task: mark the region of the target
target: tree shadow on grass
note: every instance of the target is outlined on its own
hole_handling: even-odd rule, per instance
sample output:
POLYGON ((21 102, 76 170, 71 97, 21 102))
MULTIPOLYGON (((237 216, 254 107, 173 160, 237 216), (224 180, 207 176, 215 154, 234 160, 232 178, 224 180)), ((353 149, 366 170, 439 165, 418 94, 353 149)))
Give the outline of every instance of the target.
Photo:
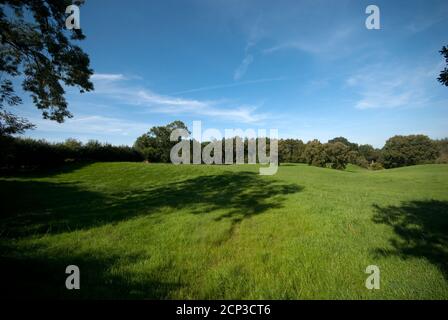
MULTIPOLYGON (((83 255, 70 253, 71 248, 54 249, 43 247, 16 247, 12 239, 33 235, 52 234, 92 228, 141 216, 150 215, 167 207, 175 215, 178 210, 187 209, 191 214, 202 215, 213 213, 214 221, 228 219, 231 223, 230 234, 238 223, 247 218, 262 213, 271 208, 280 208, 286 195, 298 192, 303 188, 294 184, 285 184, 250 172, 226 173, 220 175, 202 176, 190 179, 142 189, 110 194, 92 192, 75 183, 57 183, 27 180, 0 180, 0 193, 3 199, 0 204, 0 239, 2 244, 0 258, 0 271, 7 276, 2 294, 10 297, 20 297, 45 298, 49 297, 70 298, 153 298, 160 299, 169 298, 172 292, 181 287, 180 283, 163 282, 157 272, 153 270, 149 273, 115 275, 109 271, 116 265, 132 265, 149 258, 146 254, 123 252, 105 253, 92 249, 83 255), (65 267, 71 264, 79 265, 82 273, 82 290, 69 290, 65 289, 65 267)), ((160 270, 160 274, 167 270, 160 270)))
POLYGON ((426 259, 441 270, 447 280, 448 278, 448 201, 428 200, 430 201, 413 201, 407 202, 399 206, 394 206, 382 207, 374 205, 376 212, 373 219, 375 223, 385 224, 391 226, 398 238, 389 240, 393 248, 390 250, 378 249, 376 253, 384 256, 395 255, 405 258, 413 257, 426 259))
POLYGON ((194 214, 206 214, 218 210, 222 213, 215 220, 230 219, 234 225, 251 216, 262 213, 271 208, 280 208, 286 195, 301 191, 303 188, 295 184, 285 184, 270 178, 262 177, 252 172, 227 172, 219 175, 201 176, 186 180, 153 187, 110 194, 104 194, 86 190, 74 183, 54 183, 39 181, 9 180, 0 180, 0 192, 5 200, 0 203, 1 216, 0 221, 0 236, 5 237, 12 237, 46 233, 51 234, 95 227, 157 212, 164 207, 176 210, 187 209, 194 214))
POLYGON ((157 279, 158 271, 154 270, 150 273, 134 272, 115 274, 110 271, 118 264, 123 264, 129 266, 149 257, 143 253, 131 254, 124 252, 119 254, 113 253, 89 252, 89 254, 59 254, 52 256, 42 255, 17 254, 14 249, 2 247, 2 252, 7 253, 0 256, 0 270, 4 276, 2 280, 2 289, 0 297, 8 299, 46 299, 50 298, 79 299, 169 299, 171 293, 182 286, 181 283, 163 282, 157 279), (80 290, 68 290, 65 286, 66 279, 69 275, 65 273, 66 267, 70 265, 75 265, 79 267, 80 273, 80 290))
POLYGON ((0 168, 0 177, 10 177, 14 178, 18 177, 31 178, 46 178, 57 175, 69 173, 79 170, 87 166, 91 165, 95 163, 94 161, 79 161, 75 162, 68 162, 64 164, 56 164, 49 166, 38 167, 38 166, 33 167, 15 168, 8 169, 0 168))

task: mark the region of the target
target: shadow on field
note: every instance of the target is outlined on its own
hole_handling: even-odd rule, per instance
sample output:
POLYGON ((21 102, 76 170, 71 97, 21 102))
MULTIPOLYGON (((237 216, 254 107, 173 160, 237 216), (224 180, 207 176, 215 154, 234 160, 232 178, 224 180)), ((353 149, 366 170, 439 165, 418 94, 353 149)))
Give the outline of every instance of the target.
POLYGON ((215 220, 230 219, 233 226, 248 217, 262 213, 268 209, 281 207, 284 196, 301 191, 302 187, 295 184, 284 184, 269 178, 262 177, 252 172, 241 172, 235 173, 227 172, 219 175, 201 176, 186 180, 145 189, 132 190, 120 193, 110 194, 102 194, 86 190, 74 183, 54 183, 39 181, 13 180, 0 180, 0 192, 5 200, 0 203, 1 216, 0 220, 0 236, 5 237, 12 237, 46 233, 52 234, 94 227, 109 223, 117 222, 138 216, 152 214, 163 208, 169 208, 178 210, 187 209, 194 214, 206 214, 219 209, 220 213, 215 220))
MULTIPOLYGON (((75 299, 168 299, 171 292, 181 287, 180 283, 166 283, 155 280, 166 270, 155 270, 151 274, 140 272, 127 272, 126 275, 121 274, 117 275, 111 271, 115 265, 121 265, 130 266, 150 258, 144 254, 110 253, 98 252, 94 251, 84 255, 64 253, 60 253, 56 256, 34 254, 31 258, 28 254, 16 253, 12 256, 2 254, 0 258, 0 271, 3 275, 0 297, 8 299, 45 299, 52 298, 75 299), (65 286, 66 275, 65 270, 68 265, 75 265, 79 267, 81 276, 81 282, 80 290, 67 290, 65 286)), ((12 252, 10 248, 3 247, 1 252, 12 252)))
POLYGON ((443 272, 444 276, 448 279, 448 201, 443 201, 432 200, 428 201, 415 201, 407 202, 400 206, 394 206, 382 207, 374 205, 376 212, 373 219, 375 223, 385 224, 391 226, 398 238, 390 240, 393 249, 389 250, 377 250, 378 254, 386 256, 391 255, 397 255, 404 258, 414 257, 419 258, 424 258, 436 266, 443 272))
POLYGON ((148 188, 112 194, 97 193, 84 189, 80 183, 56 183, 18 179, 14 180, 0 180, 0 192, 2 196, 0 203, 0 272, 5 276, 2 282, 2 296, 10 298, 148 298, 159 299, 170 298, 172 292, 180 288, 183 284, 159 282, 165 272, 170 272, 172 266, 168 260, 160 270, 153 270, 149 273, 139 272, 140 267, 132 268, 151 258, 147 253, 135 253, 123 252, 119 247, 113 252, 103 252, 100 246, 81 253, 66 245, 48 247, 36 243, 22 246, 15 241, 19 238, 32 235, 55 234, 64 232, 91 228, 111 223, 115 223, 139 216, 151 215, 165 208, 172 209, 172 215, 183 209, 188 209, 191 214, 205 215, 213 212, 213 216, 216 221, 227 219, 231 222, 229 237, 231 237, 234 227, 244 219, 262 213, 271 208, 281 208, 284 196, 301 191, 303 187, 293 184, 286 184, 249 172, 227 173, 221 175, 201 176, 186 180, 148 188), (72 264, 79 266, 82 275, 81 290, 66 290, 65 285, 65 267, 72 264), (115 265, 125 269, 119 275, 113 272, 115 265))
POLYGON ((57 175, 62 174, 70 173, 83 168, 96 162, 92 161, 79 161, 75 162, 69 162, 65 164, 59 165, 52 165, 49 167, 39 167, 35 166, 18 168, 0 168, 0 177, 10 177, 15 178, 19 177, 30 178, 46 178, 57 175))

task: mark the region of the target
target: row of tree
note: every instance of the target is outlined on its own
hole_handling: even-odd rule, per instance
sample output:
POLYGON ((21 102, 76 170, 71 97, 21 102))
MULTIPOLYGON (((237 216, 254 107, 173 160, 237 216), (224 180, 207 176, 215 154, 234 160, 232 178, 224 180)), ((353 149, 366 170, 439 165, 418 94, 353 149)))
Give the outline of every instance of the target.
POLYGON ((372 169, 391 168, 428 163, 448 163, 448 139, 432 140, 427 136, 423 135, 413 135, 403 136, 397 135, 387 140, 386 143, 382 149, 378 149, 368 144, 360 145, 349 141, 343 137, 334 138, 323 144, 316 139, 305 144, 302 140, 288 139, 279 141, 279 156, 281 162, 300 162, 322 167, 331 167, 337 169, 342 169, 349 163, 372 169))
MULTIPOLYGON (((307 163, 311 165, 322 167, 330 167, 336 169, 344 169, 348 163, 371 169, 392 168, 427 163, 448 163, 448 139, 434 140, 424 135, 413 135, 403 136, 397 135, 387 140, 385 146, 381 149, 365 144, 358 145, 343 137, 338 137, 330 140, 325 144, 315 139, 306 143, 298 139, 279 139, 278 144, 278 155, 280 163, 307 163)), ((178 142, 169 140, 171 132, 176 129, 184 129, 188 131, 187 125, 180 121, 175 121, 166 126, 154 127, 137 139, 133 147, 149 162, 170 162, 170 150, 178 142)), ((236 137, 231 139, 235 150, 238 140, 242 140, 244 147, 245 161, 247 162, 248 147, 253 141, 257 146, 259 141, 236 137)), ((209 143, 190 140, 191 154, 193 154, 193 144, 200 144, 202 148, 209 143)), ((222 162, 225 162, 224 155, 226 140, 222 139, 222 162)), ((270 142, 267 138, 266 149, 263 153, 269 156, 270 150, 270 142)), ((236 156, 234 152, 234 162, 236 156)))
POLYGON ((377 168, 381 150, 373 148, 371 145, 358 145, 350 142, 345 138, 339 137, 331 140, 323 144, 318 140, 312 140, 305 144, 302 140, 294 139, 281 139, 279 142, 279 162, 302 163, 307 163, 311 165, 323 167, 331 167, 337 169, 343 169, 349 163, 355 164, 364 167, 368 167, 377 168))
MULTIPOLYGON (((315 140, 305 143, 301 140, 295 139, 278 139, 278 157, 279 163, 306 163, 310 165, 338 169, 343 169, 350 163, 366 168, 374 169, 391 168, 428 163, 448 163, 448 139, 432 140, 424 135, 410 135, 406 136, 395 136, 387 140, 383 148, 379 149, 367 144, 359 145, 349 141, 343 137, 334 138, 325 143, 315 140)), ((44 140, 26 139, 0 135, 0 168, 11 168, 49 166, 59 165, 68 161, 140 161, 170 163, 170 150, 181 140, 170 141, 171 132, 176 129, 183 129, 189 132, 187 127, 182 121, 176 121, 164 126, 154 127, 137 139, 132 147, 126 146, 115 146, 92 140, 85 144, 73 139, 69 139, 62 143, 50 143, 44 140)), ((226 163, 230 160, 226 154, 226 146, 232 145, 233 155, 230 162, 237 163, 243 159, 244 163, 261 162, 269 157, 271 152, 270 148, 272 141, 266 138, 266 144, 262 145, 260 139, 235 138, 220 140, 222 149, 216 148, 211 153, 212 157, 222 163, 226 163), (242 146, 243 156, 238 159, 237 146, 242 146)), ((209 143, 190 140, 190 162, 194 164, 194 150, 204 150, 209 143)))
POLYGON ((7 169, 29 168, 42 167, 51 167, 58 166, 67 162, 104 161, 143 161, 142 157, 134 148, 127 146, 117 146, 92 140, 84 144, 74 139, 68 139, 64 142, 60 143, 51 143, 44 140, 38 140, 26 138, 17 138, 9 136, 0 136, 0 169, 7 169))

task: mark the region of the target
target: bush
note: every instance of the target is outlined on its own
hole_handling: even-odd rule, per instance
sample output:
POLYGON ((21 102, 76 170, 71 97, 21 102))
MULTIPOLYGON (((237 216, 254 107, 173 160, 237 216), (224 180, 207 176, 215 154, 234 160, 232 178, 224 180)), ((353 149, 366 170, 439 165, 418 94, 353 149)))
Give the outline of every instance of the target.
POLYGON ((279 161, 280 163, 285 162, 292 163, 307 162, 303 158, 303 153, 305 148, 305 144, 301 140, 291 139, 280 139, 278 142, 278 147, 279 161))
POLYGON ((358 150, 358 152, 360 155, 361 156, 367 160, 367 164, 371 163, 372 162, 377 162, 380 157, 381 153, 381 150, 377 149, 376 150, 373 146, 366 144, 364 145, 359 145, 358 150))
POLYGON ((325 167, 327 162, 327 160, 324 147, 320 141, 316 139, 312 141, 310 141, 306 144, 305 149, 303 155, 305 160, 308 165, 311 165, 321 167, 325 167))
POLYGON ((436 164, 448 164, 448 154, 445 153, 445 154, 440 155, 435 161, 436 164))
POLYGON ((173 130, 178 129, 183 129, 188 131, 187 126, 181 121, 174 121, 165 126, 152 127, 148 132, 144 134, 137 138, 135 142, 133 147, 146 161, 153 162, 161 162, 166 163, 170 162, 170 154, 171 148, 178 142, 170 141, 170 136, 173 130))
POLYGON ((365 168, 368 168, 369 166, 369 161, 362 155, 359 152, 355 151, 350 151, 348 156, 349 158, 349 163, 365 168))
POLYGON ((325 154, 326 158, 326 164, 329 164, 331 168, 340 170, 345 169, 348 162, 349 162, 349 158, 350 148, 342 142, 336 142, 334 143, 328 143, 324 145, 325 154))
POLYGON ((141 161, 142 157, 133 148, 126 146, 115 146, 108 144, 103 144, 97 141, 90 141, 85 145, 74 139, 68 139, 63 143, 50 143, 44 140, 37 140, 26 138, 16 138, 8 136, 0 136, 0 145, 2 152, 0 158, 0 167, 4 169, 42 167, 49 167, 63 164, 68 161, 141 161))
POLYGON ((436 146, 430 138, 424 135, 410 135, 408 136, 395 136, 387 140, 385 145, 382 150, 381 161, 385 168, 392 168, 434 162, 439 153, 436 146))
POLYGON ((368 167, 369 169, 374 170, 383 170, 384 168, 380 162, 372 162, 368 167))
POLYGON ((334 169, 344 169, 349 161, 350 157, 350 148, 344 144, 340 142, 322 144, 318 140, 314 140, 307 143, 303 154, 306 162, 310 165, 321 167, 326 167, 328 166, 334 169))

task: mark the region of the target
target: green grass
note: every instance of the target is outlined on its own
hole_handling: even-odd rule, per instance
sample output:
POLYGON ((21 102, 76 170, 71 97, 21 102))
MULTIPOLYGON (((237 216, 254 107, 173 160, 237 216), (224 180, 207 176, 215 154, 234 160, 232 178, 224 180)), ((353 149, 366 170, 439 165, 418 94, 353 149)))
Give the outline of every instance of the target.
POLYGON ((341 171, 292 164, 282 165, 275 176, 259 176, 257 166, 182 166, 135 163, 97 163, 83 166, 70 166, 60 170, 39 174, 25 174, 0 178, 1 209, 0 236, 2 286, 9 296, 79 298, 230 299, 448 299, 448 165, 426 165, 379 171, 369 171, 354 167, 341 171), (79 265, 81 272, 81 290, 65 290, 65 267, 70 264, 79 265), (379 266, 381 271, 381 290, 365 289, 365 268, 371 264, 379 266))

